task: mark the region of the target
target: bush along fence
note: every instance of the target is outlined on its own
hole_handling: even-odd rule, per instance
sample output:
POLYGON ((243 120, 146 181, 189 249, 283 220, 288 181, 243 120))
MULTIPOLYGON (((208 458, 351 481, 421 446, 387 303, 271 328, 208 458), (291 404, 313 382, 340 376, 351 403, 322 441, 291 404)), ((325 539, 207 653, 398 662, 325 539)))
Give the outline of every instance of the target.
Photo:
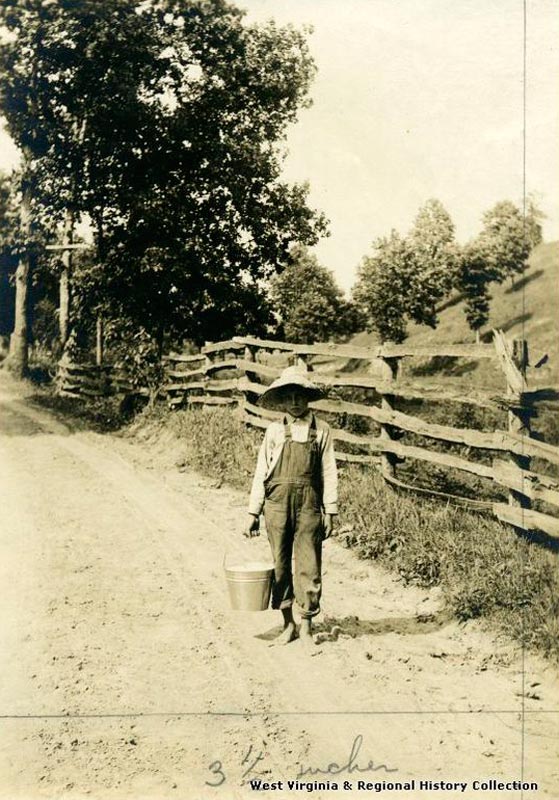
MULTIPOLYGON (((331 423, 338 461, 363 463, 379 470, 386 481, 395 487, 433 496, 478 510, 491 512, 499 519, 525 531, 537 531, 559 539, 559 520, 555 511, 559 503, 559 448, 532 437, 530 423, 543 392, 530 392, 526 380, 527 346, 523 339, 510 343, 496 330, 492 344, 423 346, 385 344, 374 348, 327 344, 302 345, 244 337, 206 345, 197 355, 171 354, 164 357, 166 381, 164 392, 170 408, 223 406, 236 408, 247 424, 262 429, 282 414, 259 407, 257 399, 287 364, 302 363, 313 370, 313 380, 328 391, 328 398, 312 403, 311 408, 331 423), (403 378, 404 362, 417 358, 443 358, 492 359, 503 374, 505 386, 501 395, 488 391, 465 391, 447 386, 422 385, 403 378), (460 427, 447 422, 456 418, 463 423, 460 427)), ((60 364, 58 384, 60 394, 95 396, 125 392, 133 389, 122 371, 113 367, 60 364)))

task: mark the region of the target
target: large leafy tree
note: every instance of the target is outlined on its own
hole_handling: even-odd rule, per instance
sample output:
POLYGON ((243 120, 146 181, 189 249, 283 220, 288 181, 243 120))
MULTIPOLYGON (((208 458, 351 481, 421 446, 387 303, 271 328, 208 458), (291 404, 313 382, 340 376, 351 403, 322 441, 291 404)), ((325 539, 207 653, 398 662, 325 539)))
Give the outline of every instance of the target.
POLYGON ((513 280, 515 275, 523 271, 531 248, 529 239, 527 235, 525 222, 522 212, 513 202, 506 200, 500 202, 483 214, 483 227, 477 241, 487 264, 487 272, 493 276, 493 280, 502 281, 509 277, 513 280))
POLYGON ((291 253, 291 263, 282 273, 273 279, 270 289, 271 300, 280 320, 280 332, 289 341, 304 343, 311 343, 344 337, 356 332, 365 321, 356 306, 344 298, 342 291, 336 283, 333 274, 319 263, 316 257, 300 246, 295 246, 291 253))
POLYGON ((479 340, 480 329, 488 322, 491 297, 489 287, 492 282, 500 283, 509 278, 514 281, 514 276, 523 271, 528 257, 532 249, 542 241, 542 230, 541 221, 545 216, 539 208, 534 197, 530 195, 527 199, 525 214, 511 201, 501 201, 483 215, 483 227, 479 235, 462 249, 459 260, 459 265, 456 275, 456 287, 463 296, 465 303, 464 310, 469 326, 479 340))
POLYGON ((437 306, 455 284, 459 260, 459 249, 455 241, 452 219, 439 200, 431 199, 419 210, 410 233, 404 238, 393 230, 390 237, 377 239, 373 244, 373 256, 365 257, 360 267, 353 295, 367 316, 369 330, 376 331, 382 340, 403 341, 407 335, 407 326, 409 321, 436 327, 437 323, 437 306))
POLYGON ((542 221, 546 218, 546 214, 541 209, 538 204, 538 199, 536 193, 531 193, 526 197, 525 216, 525 226, 526 236, 531 249, 533 249, 543 241, 543 230, 542 221))
POLYGON ((117 314, 139 323, 162 342, 164 331, 201 340, 229 334, 235 329, 262 326, 270 319, 262 282, 288 261, 289 247, 297 241, 313 244, 325 227, 324 219, 308 207, 306 187, 285 185, 280 179, 282 144, 287 126, 307 99, 314 68, 303 35, 291 28, 245 26, 242 12, 224 0, 168 0, 139 4, 130 0, 81 0, 4 2, 2 20, 15 36, 4 48, 3 105, 16 141, 33 150, 40 179, 41 203, 52 213, 88 214, 96 230, 97 260, 87 276, 91 300, 108 315, 117 314))
POLYGON ((413 267, 410 273, 409 303, 407 311, 411 319, 418 323, 435 327, 437 323, 437 305, 449 292, 455 283, 458 260, 458 250, 454 234, 454 225, 449 214, 439 200, 431 199, 419 210, 408 238, 409 245, 413 253, 413 267))
POLYGON ((381 341, 403 342, 407 335, 407 322, 413 288, 411 279, 414 269, 414 253, 408 241, 393 230, 390 236, 378 238, 373 244, 373 254, 364 258, 358 269, 356 284, 353 289, 354 300, 362 310, 367 322, 367 329, 377 333, 381 341))
POLYGON ((481 328, 488 323, 491 297, 489 290, 489 286, 494 277, 492 270, 488 265, 484 254, 477 241, 473 241, 464 247, 460 254, 457 273, 457 285, 464 300, 464 312, 470 329, 476 333, 476 341, 479 341, 481 328))

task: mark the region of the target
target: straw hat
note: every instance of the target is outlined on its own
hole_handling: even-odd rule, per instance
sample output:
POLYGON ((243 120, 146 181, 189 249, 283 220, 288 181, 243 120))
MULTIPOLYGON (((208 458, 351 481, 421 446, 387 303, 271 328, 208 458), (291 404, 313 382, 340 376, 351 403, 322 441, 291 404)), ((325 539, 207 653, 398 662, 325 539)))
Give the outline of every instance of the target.
POLYGON ((308 372, 303 366, 290 366, 283 371, 280 377, 273 382, 260 397, 259 404, 264 407, 270 409, 276 409, 284 394, 287 387, 298 388, 304 390, 310 403, 311 402, 320 398, 325 394, 320 388, 307 377, 308 372))

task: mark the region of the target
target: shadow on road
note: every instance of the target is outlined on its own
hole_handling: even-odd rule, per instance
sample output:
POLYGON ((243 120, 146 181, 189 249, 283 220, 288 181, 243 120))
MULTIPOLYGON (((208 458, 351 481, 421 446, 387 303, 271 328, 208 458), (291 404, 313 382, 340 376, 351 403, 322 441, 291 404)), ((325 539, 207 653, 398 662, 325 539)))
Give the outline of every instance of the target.
MULTIPOLYGON (((384 635, 388 633, 394 633, 406 635, 426 634, 445 627, 453 618, 447 611, 434 614, 417 615, 413 617, 391 617, 373 620, 364 620, 354 616, 350 616, 341 618, 329 617, 314 626, 317 643, 337 641, 339 637, 357 638, 364 636, 384 635)), ((257 634, 255 638, 265 641, 273 641, 281 632, 281 626, 276 626, 261 634, 257 634)))
POLYGON ((30 436, 49 433, 51 432, 36 421, 12 408, 10 403, 0 402, 0 436, 30 436))

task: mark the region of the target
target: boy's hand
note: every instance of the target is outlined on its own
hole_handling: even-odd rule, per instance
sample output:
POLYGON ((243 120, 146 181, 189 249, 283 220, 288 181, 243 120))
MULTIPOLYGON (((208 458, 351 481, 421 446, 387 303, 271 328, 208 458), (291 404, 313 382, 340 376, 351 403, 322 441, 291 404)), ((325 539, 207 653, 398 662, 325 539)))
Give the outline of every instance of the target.
POLYGON ((248 526, 244 534, 246 537, 251 538, 256 537, 260 535, 259 515, 249 514, 249 521, 248 526))
POLYGON ((328 539, 331 535, 333 531, 334 525, 334 514, 325 514, 323 522, 323 539, 328 539))

